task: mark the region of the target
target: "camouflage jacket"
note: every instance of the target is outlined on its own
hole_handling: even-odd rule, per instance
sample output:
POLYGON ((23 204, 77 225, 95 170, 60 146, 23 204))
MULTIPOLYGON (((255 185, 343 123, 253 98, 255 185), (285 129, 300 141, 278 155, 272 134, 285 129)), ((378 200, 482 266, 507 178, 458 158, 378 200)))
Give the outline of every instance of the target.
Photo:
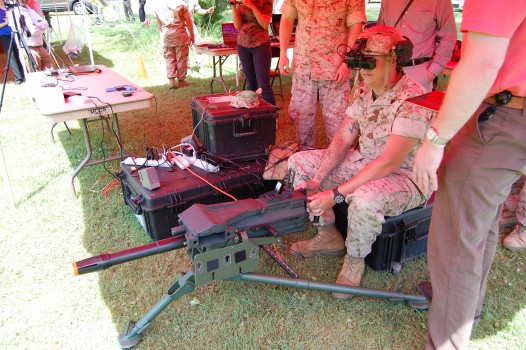
POLYGON ((365 7, 364 0, 330 0, 326 1, 312 0, 285 0, 281 12, 298 17, 298 25, 296 29, 292 69, 294 74, 301 78, 315 81, 326 80, 333 80, 338 69, 344 59, 349 33, 349 27, 356 23, 366 22, 365 7))
POLYGON ((411 177, 414 158, 415 154, 425 135, 426 129, 436 117, 436 112, 404 101, 426 92, 423 87, 410 78, 404 75, 392 88, 373 101, 372 89, 366 86, 363 82, 355 92, 354 101, 346 110, 346 118, 353 118, 358 121, 360 130, 359 146, 362 157, 368 162, 372 161, 382 155, 386 147, 387 138, 392 134, 416 139, 420 141, 401 165, 399 172, 411 177))

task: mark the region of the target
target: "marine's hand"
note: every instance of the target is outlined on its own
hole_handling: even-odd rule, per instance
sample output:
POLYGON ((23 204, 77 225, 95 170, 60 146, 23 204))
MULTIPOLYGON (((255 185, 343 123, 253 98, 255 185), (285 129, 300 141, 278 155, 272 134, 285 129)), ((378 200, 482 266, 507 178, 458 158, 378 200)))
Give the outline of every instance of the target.
POLYGON ((415 157, 413 168, 413 178, 417 185, 422 188, 425 192, 438 190, 437 170, 443 158, 445 146, 431 144, 425 140, 420 147, 415 157))
POLYGON ((315 180, 311 180, 303 183, 296 187, 296 189, 305 189, 306 191, 306 195, 309 196, 316 194, 319 190, 320 186, 320 183, 319 182, 315 180))
POLYGON ((323 191, 307 197, 308 202, 309 200, 308 211, 316 216, 320 216, 322 214, 327 210, 334 206, 334 196, 332 191, 323 191))
POLYGON ((345 62, 343 62, 338 69, 336 73, 336 75, 334 79, 336 82, 341 84, 342 83, 349 80, 351 75, 351 70, 350 70, 345 62))

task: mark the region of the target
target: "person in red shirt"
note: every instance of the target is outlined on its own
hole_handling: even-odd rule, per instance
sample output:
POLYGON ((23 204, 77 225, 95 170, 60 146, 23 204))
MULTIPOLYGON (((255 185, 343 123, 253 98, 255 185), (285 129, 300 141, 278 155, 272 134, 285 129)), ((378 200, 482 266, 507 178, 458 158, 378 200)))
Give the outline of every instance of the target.
POLYGON ((426 189, 438 190, 435 198, 428 242, 428 264, 432 287, 432 299, 429 317, 427 349, 467 349, 473 323, 480 319, 488 275, 498 243, 499 233, 498 226, 502 205, 513 184, 526 170, 526 59, 526 2, 522 0, 501 0, 497 11, 492 0, 467 0, 464 7, 461 28, 463 35, 463 49, 462 56, 452 75, 441 110, 426 135, 426 139, 416 155, 413 172, 415 182, 426 189), (444 156, 445 145, 450 139, 452 143, 444 156))

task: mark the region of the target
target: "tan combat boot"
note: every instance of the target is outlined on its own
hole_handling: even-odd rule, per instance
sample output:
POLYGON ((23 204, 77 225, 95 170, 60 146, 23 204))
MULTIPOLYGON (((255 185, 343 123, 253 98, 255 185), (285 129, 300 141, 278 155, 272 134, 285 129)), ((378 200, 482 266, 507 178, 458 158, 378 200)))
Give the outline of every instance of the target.
POLYGON ((318 233, 312 240, 296 242, 290 248, 292 254, 300 257, 309 258, 319 255, 342 256, 345 254, 345 244, 342 236, 334 224, 318 227, 318 233))
MULTIPOLYGON (((341 284, 351 286, 359 286, 362 277, 365 269, 365 263, 364 258, 358 258, 352 257, 347 254, 344 259, 343 265, 341 270, 336 280, 336 284, 341 284)), ((333 298, 337 300, 347 300, 352 298, 352 294, 336 293, 332 293, 333 298)))
POLYGON ((511 232, 503 239, 502 244, 504 247, 510 250, 522 250, 526 249, 526 227, 518 223, 512 232, 511 232))

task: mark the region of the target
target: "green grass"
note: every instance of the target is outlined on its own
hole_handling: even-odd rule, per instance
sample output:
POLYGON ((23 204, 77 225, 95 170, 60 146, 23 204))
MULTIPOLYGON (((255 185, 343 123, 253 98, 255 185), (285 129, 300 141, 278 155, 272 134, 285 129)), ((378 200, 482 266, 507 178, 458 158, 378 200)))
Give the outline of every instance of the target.
MULTIPOLYGON (((60 123, 55 129, 55 144, 50 139, 50 125, 29 98, 27 86, 15 86, 11 81, 7 84, 0 120, 0 139, 17 209, 9 209, 7 191, 1 191, 4 199, 0 205, 0 349, 117 349, 116 337, 129 319, 137 320, 157 302, 176 279, 178 273, 188 271, 191 263, 182 250, 135 261, 94 274, 72 277, 71 262, 101 253, 117 251, 150 242, 148 237, 123 201, 119 188, 112 188, 107 198, 100 192, 113 178, 102 166, 86 167, 75 182, 80 195, 76 199, 69 188, 70 174, 84 156, 83 136, 77 122, 68 122, 72 135, 60 123)), ((282 287, 221 281, 205 286, 171 304, 152 324, 138 349, 350 349, 422 349, 426 339, 427 313, 415 311, 405 305, 364 298, 356 298, 348 302, 336 302, 327 293, 289 289, 282 287), (195 298, 201 303, 193 308, 189 303, 195 298)), ((173 91, 168 89, 155 28, 131 24, 119 24, 114 27, 92 27, 92 39, 97 63, 105 64, 156 95, 156 107, 118 115, 125 147, 140 154, 148 146, 172 145, 191 132, 191 100, 193 95, 209 93, 210 69, 191 75, 192 87, 173 91), (144 57, 149 79, 137 80, 137 57, 144 57)), ((474 333, 469 349, 519 349, 526 345, 524 279, 524 253, 507 251, 499 246, 491 275, 483 320, 474 333)), ((284 239, 281 251, 289 265, 303 278, 332 282, 340 271, 341 258, 300 260, 289 255, 290 244, 296 240, 314 235, 313 228, 306 232, 292 235, 284 239)), ((403 282, 402 292, 415 293, 417 282, 427 278, 426 258, 420 258, 404 265, 402 273, 396 276, 367 269, 363 286, 394 290, 403 282)), ((287 114, 288 91, 279 117, 278 144, 294 138, 294 127, 287 114)), ((113 150, 114 144, 107 132, 103 134, 98 123, 91 123, 95 152, 101 156, 101 139, 107 155, 113 150)), ((285 275, 265 255, 259 273, 285 275)), ((317 146, 326 144, 319 119, 317 146)), ((111 173, 119 171, 118 163, 106 164, 111 173)), ((233 59, 229 59, 228 78, 233 79, 233 59)), ((290 77, 284 77, 285 90, 290 91, 290 77)), ((83 52, 80 63, 88 62, 87 53, 83 52)), ((5 178, 1 178, 0 188, 5 189, 5 178)), ((1 55, 1 64, 5 65, 5 55, 1 55)))

